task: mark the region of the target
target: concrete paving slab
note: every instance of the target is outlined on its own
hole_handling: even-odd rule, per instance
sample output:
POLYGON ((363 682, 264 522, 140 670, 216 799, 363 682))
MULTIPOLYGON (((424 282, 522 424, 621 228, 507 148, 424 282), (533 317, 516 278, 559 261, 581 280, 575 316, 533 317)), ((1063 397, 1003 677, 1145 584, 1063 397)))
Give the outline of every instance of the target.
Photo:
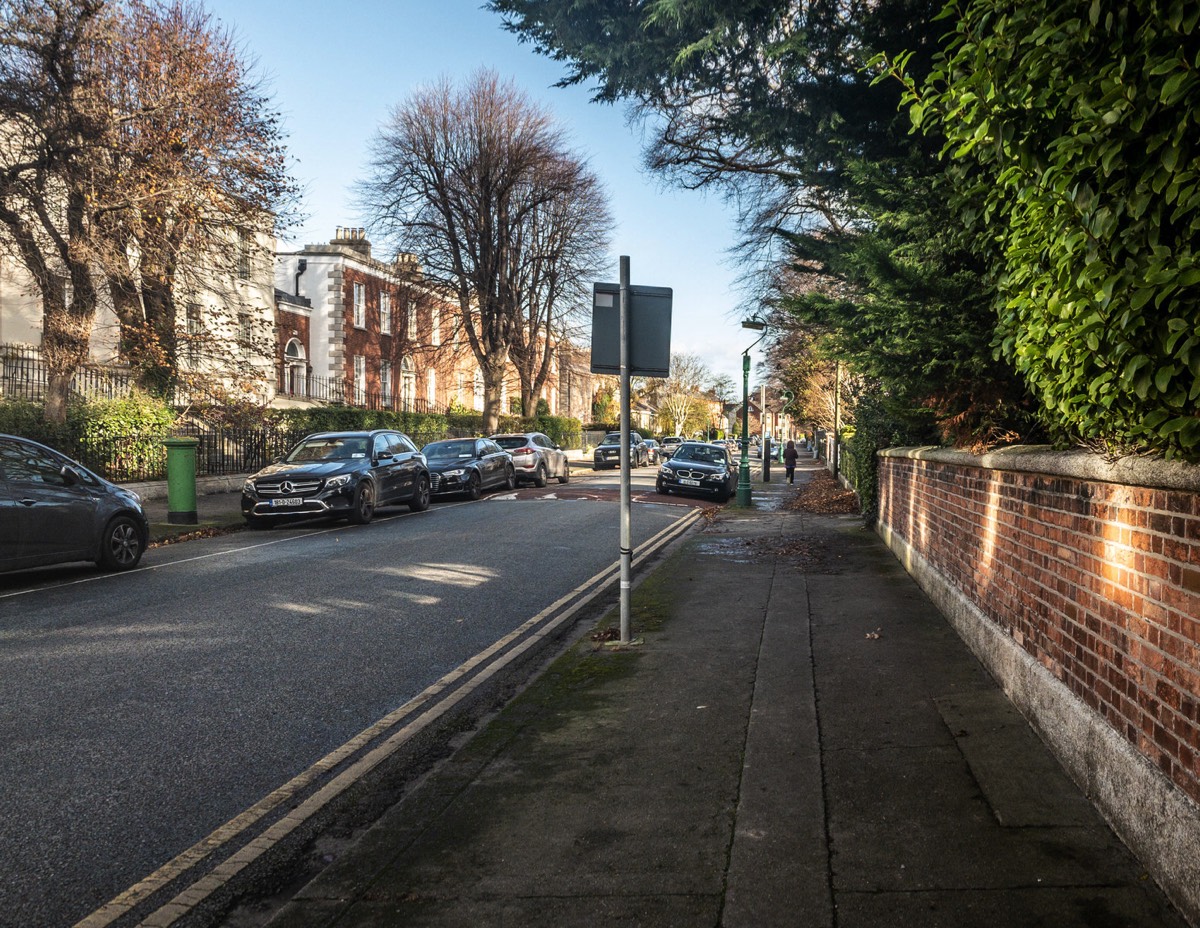
POLYGON ((274 928, 390 926, 604 926, 870 928, 1025 928, 1029 926, 1176 928, 1182 924, 1112 833, 1096 818, 1038 741, 1012 717, 994 683, 883 545, 853 518, 792 513, 785 505, 796 487, 756 485, 754 510, 727 509, 634 591, 635 631, 645 639, 639 649, 602 653, 583 640, 276 915, 274 928))

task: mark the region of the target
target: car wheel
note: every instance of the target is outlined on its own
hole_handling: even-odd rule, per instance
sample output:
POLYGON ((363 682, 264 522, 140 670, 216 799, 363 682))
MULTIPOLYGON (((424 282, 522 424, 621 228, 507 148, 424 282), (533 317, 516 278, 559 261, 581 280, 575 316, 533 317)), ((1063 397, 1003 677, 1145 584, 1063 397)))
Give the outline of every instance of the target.
POLYGON ((244 518, 246 524, 250 529, 255 530, 267 529, 271 527, 270 521, 253 515, 245 515, 244 518))
POLYGON ((477 500, 482 496, 480 475, 476 472, 472 472, 468 480, 468 485, 465 491, 468 498, 472 500, 477 500))
POLYGON ((664 485, 661 479, 656 481, 656 493, 664 495, 669 495, 669 491, 664 485))
POLYGON ((431 491, 429 478, 422 473, 417 479, 417 483, 412 497, 409 503, 409 509, 413 512, 421 512, 428 509, 431 501, 431 491))
POLYGON ((558 478, 559 484, 567 484, 570 479, 570 466, 569 461, 564 460, 562 473, 558 478))
POLYGON ((547 484, 547 473, 544 463, 539 463, 535 474, 534 485, 539 488, 544 488, 547 484))
POLYGON ((104 531, 101 547, 97 563, 102 569, 116 571, 132 569, 137 565, 144 551, 145 545, 137 523, 132 517, 125 515, 118 515, 108 523, 104 531))
POLYGON ((507 467, 506 478, 504 486, 507 491, 515 490, 517 483, 515 470, 511 465, 507 467))
POLYGON ((365 482, 360 484, 356 493, 353 508, 348 519, 355 524, 367 524, 372 520, 375 508, 374 490, 371 484, 365 482))
POLYGON ((732 494, 728 489, 724 489, 718 493, 716 497, 717 502, 723 504, 728 502, 732 494))

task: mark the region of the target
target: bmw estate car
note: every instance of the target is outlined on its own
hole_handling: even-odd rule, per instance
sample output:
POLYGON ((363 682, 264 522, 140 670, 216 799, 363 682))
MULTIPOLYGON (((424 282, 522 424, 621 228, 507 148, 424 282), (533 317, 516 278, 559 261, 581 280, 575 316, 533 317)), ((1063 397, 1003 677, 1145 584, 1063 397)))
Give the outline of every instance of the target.
POLYGON ((137 566, 149 540, 149 525, 138 494, 101 478, 76 461, 40 443, 20 437, 0 434, 0 572, 77 561, 94 561, 100 568, 114 571, 129 570, 137 566))
POLYGON ((735 492, 737 484, 737 471, 724 445, 696 442, 683 442, 671 457, 661 464, 656 481, 656 491, 661 494, 677 493, 712 496, 719 502, 726 502, 735 492))
POLYGON ((405 434, 391 430, 378 430, 313 433, 300 441, 289 453, 247 479, 243 487, 241 505, 244 519, 252 527, 321 516, 346 519, 358 525, 370 522, 378 506, 406 504, 414 513, 428 508, 431 496, 430 474, 424 457, 405 434))

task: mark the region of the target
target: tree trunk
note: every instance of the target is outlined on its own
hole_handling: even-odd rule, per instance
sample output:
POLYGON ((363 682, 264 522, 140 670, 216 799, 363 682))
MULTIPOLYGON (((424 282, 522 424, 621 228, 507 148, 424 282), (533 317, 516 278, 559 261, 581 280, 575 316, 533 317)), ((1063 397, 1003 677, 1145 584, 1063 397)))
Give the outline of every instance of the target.
POLYGON ((505 373, 505 358, 492 356, 481 367, 484 389, 483 431, 485 435, 498 432, 505 373))

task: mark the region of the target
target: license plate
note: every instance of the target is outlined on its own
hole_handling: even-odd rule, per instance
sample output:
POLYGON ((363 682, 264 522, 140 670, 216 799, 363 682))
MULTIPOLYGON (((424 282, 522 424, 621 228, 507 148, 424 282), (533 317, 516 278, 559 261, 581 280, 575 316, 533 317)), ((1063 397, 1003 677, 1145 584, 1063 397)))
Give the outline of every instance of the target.
POLYGON ((701 486, 701 481, 696 479, 684 478, 680 478, 679 482, 683 485, 690 486, 701 486))
POLYGON ((270 505, 274 508, 289 507, 300 507, 303 503, 303 498, 299 497, 290 497, 286 498, 277 498, 270 501, 270 505))

